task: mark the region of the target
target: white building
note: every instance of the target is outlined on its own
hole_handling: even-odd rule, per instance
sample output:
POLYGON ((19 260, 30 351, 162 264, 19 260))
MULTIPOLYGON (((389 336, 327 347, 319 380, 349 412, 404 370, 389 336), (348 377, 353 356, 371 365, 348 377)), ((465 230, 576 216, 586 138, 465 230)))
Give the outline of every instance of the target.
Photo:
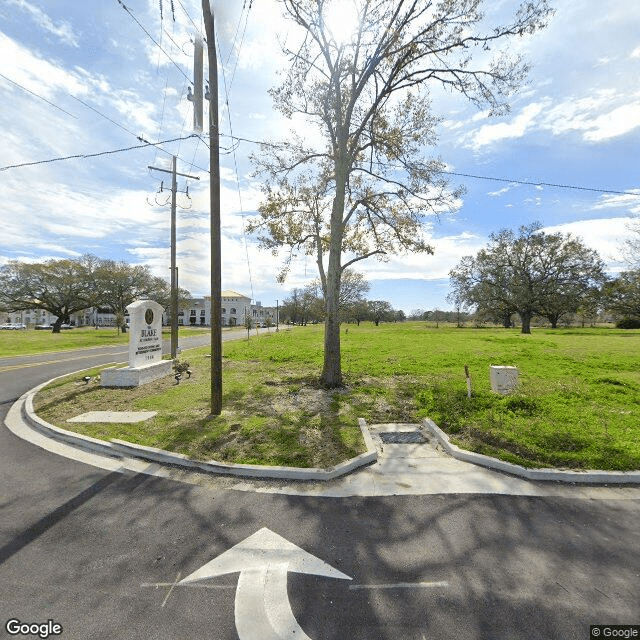
MULTIPOLYGON (((251 299, 245 295, 233 290, 223 290, 221 294, 221 318, 222 326, 244 326, 246 317, 251 317, 254 325, 269 324, 275 326, 277 322, 277 309, 273 307, 263 307, 259 301, 251 305, 251 299)), ((206 296, 201 298, 194 298, 185 306, 180 307, 178 315, 178 324, 184 326, 211 326, 211 296, 206 296)), ((71 323, 75 326, 116 326, 116 316, 110 309, 92 307, 71 315, 71 323)), ((0 314, 2 322, 24 324, 28 327, 39 325, 49 326, 55 322, 56 316, 46 311, 38 309, 27 310, 0 314)), ((169 314, 165 313, 163 319, 164 324, 169 324, 169 314)))
MULTIPOLYGON (((222 290, 221 295, 221 326, 243 326, 247 317, 252 318, 253 324, 270 324, 275 326, 277 322, 277 309, 273 307, 263 307, 259 301, 253 304, 248 296, 233 290, 222 290)), ((178 324, 186 326, 211 326, 211 296, 206 296, 202 298, 195 298, 190 301, 188 308, 181 307, 178 314, 178 324)))

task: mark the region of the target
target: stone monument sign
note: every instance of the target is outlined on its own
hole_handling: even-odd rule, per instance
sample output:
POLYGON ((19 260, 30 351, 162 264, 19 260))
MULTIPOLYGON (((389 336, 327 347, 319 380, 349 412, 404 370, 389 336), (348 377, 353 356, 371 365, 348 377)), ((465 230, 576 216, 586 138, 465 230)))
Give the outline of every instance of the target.
POLYGON ((127 306, 130 320, 129 349, 129 366, 125 368, 118 368, 112 367, 103 370, 101 376, 101 385, 108 387, 132 387, 147 383, 170 374, 172 367, 172 360, 162 360, 162 306, 156 302, 148 300, 139 300, 127 306))

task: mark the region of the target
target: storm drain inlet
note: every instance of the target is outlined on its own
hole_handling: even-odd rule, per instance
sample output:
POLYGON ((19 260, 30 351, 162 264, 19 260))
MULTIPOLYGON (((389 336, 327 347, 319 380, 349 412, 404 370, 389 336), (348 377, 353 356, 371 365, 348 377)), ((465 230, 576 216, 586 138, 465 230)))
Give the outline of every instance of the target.
POLYGON ((428 441, 420 431, 405 431, 403 432, 386 432, 378 433, 383 443, 390 444, 411 444, 424 443, 428 441))

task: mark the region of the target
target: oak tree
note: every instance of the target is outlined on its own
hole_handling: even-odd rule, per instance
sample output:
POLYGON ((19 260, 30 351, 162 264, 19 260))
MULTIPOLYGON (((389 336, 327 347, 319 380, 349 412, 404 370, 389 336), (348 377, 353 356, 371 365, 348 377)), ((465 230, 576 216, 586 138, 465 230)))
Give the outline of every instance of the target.
POLYGON ((81 311, 97 304, 96 292, 94 285, 94 276, 97 266, 97 258, 88 255, 77 259, 48 260, 43 263, 27 263, 13 260, 0 267, 0 307, 12 311, 35 309, 42 309, 58 317, 51 328, 54 333, 59 333, 62 325, 70 323, 72 314, 81 311))
POLYGON ((521 317, 522 333, 530 333, 531 320, 535 314, 547 318, 555 328, 560 317, 566 313, 575 313, 589 296, 605 282, 604 264, 595 250, 587 248, 581 241, 570 234, 554 233, 545 233, 539 223, 520 227, 519 235, 508 229, 490 235, 490 243, 474 257, 466 255, 449 275, 457 299, 484 312, 488 311, 505 318, 516 312, 521 317))

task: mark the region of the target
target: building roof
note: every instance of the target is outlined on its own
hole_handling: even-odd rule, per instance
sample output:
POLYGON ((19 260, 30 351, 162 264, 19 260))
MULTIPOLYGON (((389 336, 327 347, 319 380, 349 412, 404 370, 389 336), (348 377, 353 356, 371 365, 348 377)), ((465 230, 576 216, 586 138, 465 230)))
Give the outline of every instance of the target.
POLYGON ((245 295, 234 290, 224 290, 222 291, 221 292, 221 297, 226 298, 232 297, 237 298, 241 298, 250 299, 249 297, 245 295))

